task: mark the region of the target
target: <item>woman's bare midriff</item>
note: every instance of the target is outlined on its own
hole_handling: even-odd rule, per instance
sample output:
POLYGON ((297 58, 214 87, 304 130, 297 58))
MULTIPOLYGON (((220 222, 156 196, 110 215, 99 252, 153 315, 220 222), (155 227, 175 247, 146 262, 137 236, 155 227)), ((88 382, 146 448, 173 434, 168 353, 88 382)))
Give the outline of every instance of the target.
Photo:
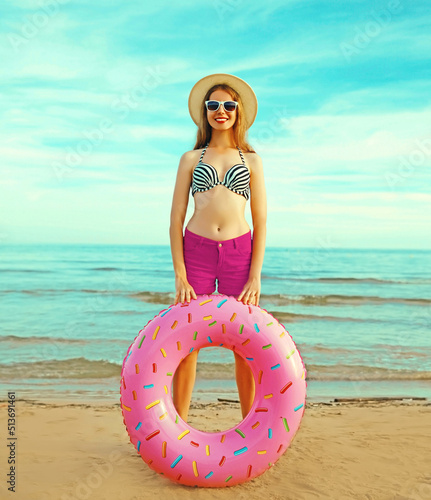
POLYGON ((223 185, 218 185, 207 191, 196 192, 194 196, 195 206, 195 210, 186 227, 190 231, 204 237, 219 241, 235 238, 247 233, 250 229, 244 215, 246 201, 245 197, 230 190, 223 185))

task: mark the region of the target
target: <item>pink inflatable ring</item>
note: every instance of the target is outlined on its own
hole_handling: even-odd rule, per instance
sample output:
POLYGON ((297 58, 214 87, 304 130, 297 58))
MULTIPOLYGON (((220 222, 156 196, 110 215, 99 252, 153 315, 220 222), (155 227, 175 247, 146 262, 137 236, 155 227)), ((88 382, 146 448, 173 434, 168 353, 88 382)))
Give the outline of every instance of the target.
POLYGON ((303 361, 291 337, 282 324, 264 309, 254 305, 245 305, 234 297, 219 295, 199 295, 188 304, 179 303, 163 310, 145 325, 129 348, 122 366, 120 390, 123 420, 133 445, 150 468, 176 482, 189 486, 219 487, 230 486, 247 481, 261 474, 275 463, 287 449, 299 427, 305 407, 306 385, 306 373, 303 361), (195 349, 220 345, 233 350, 247 360, 255 379, 256 395, 250 412, 238 425, 222 432, 204 432, 191 427, 180 418, 174 406, 171 393, 173 375, 182 360, 195 349))

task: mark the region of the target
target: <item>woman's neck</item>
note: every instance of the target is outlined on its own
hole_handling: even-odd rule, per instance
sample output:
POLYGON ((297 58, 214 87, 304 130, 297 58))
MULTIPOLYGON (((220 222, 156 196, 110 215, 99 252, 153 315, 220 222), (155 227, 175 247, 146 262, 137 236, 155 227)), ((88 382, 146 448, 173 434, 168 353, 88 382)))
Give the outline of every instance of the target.
POLYGON ((210 141, 209 142, 209 147, 222 150, 227 149, 236 148, 235 143, 233 139, 233 135, 231 129, 227 130, 215 130, 213 129, 210 141))

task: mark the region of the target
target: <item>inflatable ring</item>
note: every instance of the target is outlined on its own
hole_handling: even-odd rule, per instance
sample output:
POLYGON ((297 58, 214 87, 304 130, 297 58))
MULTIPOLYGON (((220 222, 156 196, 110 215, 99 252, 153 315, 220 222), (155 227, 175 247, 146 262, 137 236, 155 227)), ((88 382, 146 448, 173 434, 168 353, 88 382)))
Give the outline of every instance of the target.
POLYGON ((177 303, 163 310, 145 325, 129 348, 122 364, 120 389, 123 420, 132 444, 150 468, 175 482, 190 486, 217 487, 230 486, 250 480, 264 472, 276 462, 286 450, 299 427, 305 407, 306 385, 306 370, 302 359, 291 337, 282 324, 264 309, 254 305, 245 305, 232 296, 216 295, 199 295, 188 304, 177 303), (233 350, 247 360, 254 376, 256 390, 254 402, 248 415, 235 427, 221 432, 203 432, 192 427, 182 420, 175 409, 171 394, 173 376, 180 362, 193 350, 210 346, 221 346, 233 350))

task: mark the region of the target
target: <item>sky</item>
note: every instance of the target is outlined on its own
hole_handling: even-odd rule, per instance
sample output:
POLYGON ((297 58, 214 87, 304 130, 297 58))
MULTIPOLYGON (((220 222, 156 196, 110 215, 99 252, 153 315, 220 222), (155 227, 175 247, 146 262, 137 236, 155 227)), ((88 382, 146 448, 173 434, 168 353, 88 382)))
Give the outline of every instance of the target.
MULTIPOLYGON (((157 244, 168 245, 171 204, 180 156, 194 147, 197 129, 188 112, 188 96, 194 83, 211 73, 233 73, 251 85, 258 99, 258 116, 248 132, 248 141, 262 158, 268 209, 266 245, 275 247, 431 249, 430 217, 431 213, 431 11, 426 0, 355 1, 274 0, 270 2, 233 0, 165 2, 56 0, 1 2, 0 49, 0 243, 157 244)), ((194 212, 194 200, 190 193, 185 226, 194 212)), ((249 200, 244 216, 253 229, 249 200)))

